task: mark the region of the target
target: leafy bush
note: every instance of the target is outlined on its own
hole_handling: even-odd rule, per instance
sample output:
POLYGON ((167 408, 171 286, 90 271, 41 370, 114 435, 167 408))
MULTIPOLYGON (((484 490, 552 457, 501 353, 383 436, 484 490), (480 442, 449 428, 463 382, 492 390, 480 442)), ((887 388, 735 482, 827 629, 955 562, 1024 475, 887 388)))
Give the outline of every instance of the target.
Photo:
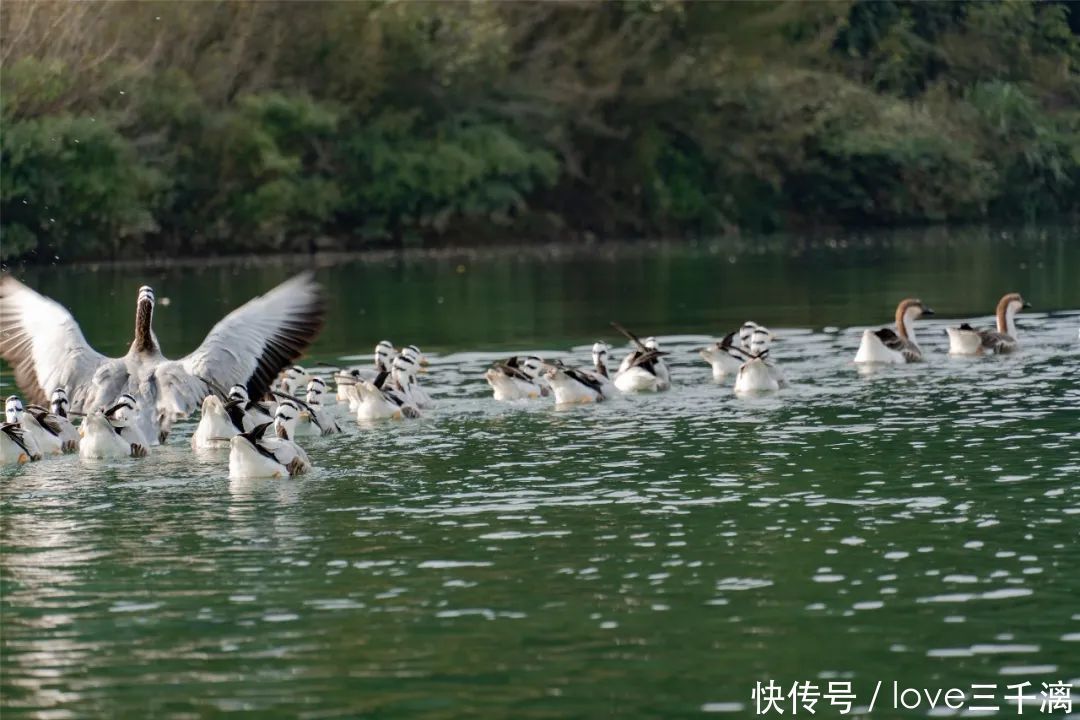
POLYGON ((140 237, 157 229, 153 219, 156 194, 162 183, 162 177, 142 163, 133 145, 120 135, 106 118, 59 116, 7 122, 0 140, 0 212, 4 221, 4 257, 15 256, 35 247, 41 253, 58 254, 63 257, 116 256, 137 246, 140 237))

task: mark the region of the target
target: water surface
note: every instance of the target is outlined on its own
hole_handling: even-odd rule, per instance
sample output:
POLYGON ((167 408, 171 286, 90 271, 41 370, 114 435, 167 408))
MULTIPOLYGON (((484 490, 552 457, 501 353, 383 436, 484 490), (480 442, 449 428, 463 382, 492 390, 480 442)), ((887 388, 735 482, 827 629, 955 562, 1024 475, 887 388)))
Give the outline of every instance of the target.
MULTIPOLYGON (((70 457, 2 472, 2 689, 5 717, 595 717, 752 716, 754 682, 850 680, 863 707, 878 680, 932 688, 1023 682, 1080 681, 1080 582, 1075 563, 1080 512, 1079 251, 1069 233, 978 231, 858 238, 680 245, 416 257, 351 263, 318 270, 332 295, 328 324, 310 360, 365 362, 377 339, 420 343, 433 362, 425 382, 438 404, 422 421, 385 425, 307 444, 318 471, 296 481, 229 481, 224 453, 192 454, 189 423, 146 461, 88 464, 70 457), (544 402, 496 405, 480 375, 491 360, 513 349, 584 362, 594 338, 624 346, 606 324, 612 318, 659 338, 672 353, 673 391, 561 411, 544 402), (774 351, 792 386, 774 396, 738 399, 692 351, 748 318, 771 325, 778 336, 774 351), (851 364, 861 326, 888 322, 897 299, 918 294, 946 317, 920 326, 928 362, 864 375, 851 364), (1016 356, 969 361, 946 358, 944 328, 950 316, 985 322, 998 295, 1020 289, 1037 308, 1020 320, 1024 351, 1016 356)), ((170 303, 156 309, 157 332, 168 354, 187 353, 222 313, 295 271, 293 264, 156 270, 61 268, 21 274, 33 285, 70 306, 96 348, 119 355, 129 340, 134 292, 146 281, 170 303)))

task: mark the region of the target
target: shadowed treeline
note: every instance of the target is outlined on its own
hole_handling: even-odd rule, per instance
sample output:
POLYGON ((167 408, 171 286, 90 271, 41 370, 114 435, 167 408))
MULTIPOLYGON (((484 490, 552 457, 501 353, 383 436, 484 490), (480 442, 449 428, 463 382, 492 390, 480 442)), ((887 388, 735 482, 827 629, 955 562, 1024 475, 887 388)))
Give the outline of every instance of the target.
POLYGON ((1080 40, 1080 12, 1065 3, 883 2, 677 3, 656 2, 588 3, 260 3, 8 2, 2 9, 2 176, 0 182, 3 257, 41 260, 360 248, 372 243, 472 243, 506 239, 547 240, 586 236, 698 236, 828 225, 899 224, 998 217, 1030 219, 1080 210, 1080 40))

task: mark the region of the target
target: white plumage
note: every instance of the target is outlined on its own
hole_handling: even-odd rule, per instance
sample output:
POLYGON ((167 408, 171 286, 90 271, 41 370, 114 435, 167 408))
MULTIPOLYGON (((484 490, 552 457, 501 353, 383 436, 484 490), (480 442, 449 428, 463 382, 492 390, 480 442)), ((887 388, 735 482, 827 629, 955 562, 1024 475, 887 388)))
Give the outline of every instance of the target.
POLYGON ((85 413, 101 408, 125 391, 140 400, 140 429, 155 443, 164 438, 175 419, 188 415, 200 405, 208 390, 201 377, 226 387, 239 382, 264 393, 277 373, 301 353, 321 328, 323 304, 319 288, 309 274, 302 274, 238 308, 216 324, 196 351, 177 361, 163 357, 152 328, 154 293, 150 287, 141 287, 137 299, 135 339, 123 358, 108 358, 90 348, 72 315, 58 303, 33 291, 7 274, 0 279, 0 355, 14 367, 17 384, 32 401, 44 403, 55 388, 67 388, 72 411, 85 413))

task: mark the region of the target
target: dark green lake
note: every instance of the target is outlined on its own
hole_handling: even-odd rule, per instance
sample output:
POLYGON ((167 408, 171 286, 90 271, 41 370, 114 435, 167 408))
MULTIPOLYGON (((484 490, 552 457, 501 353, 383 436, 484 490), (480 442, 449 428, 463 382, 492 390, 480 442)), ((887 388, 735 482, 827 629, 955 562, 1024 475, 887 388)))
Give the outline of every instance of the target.
MULTIPOLYGON (((1073 230, 1004 231, 984 228, 858 236, 398 255, 323 264, 317 271, 330 296, 327 325, 307 361, 366 363, 377 340, 419 344, 433 361, 424 383, 438 402, 425 417, 306 442, 317 472, 291 481, 229 481, 226 452, 193 455, 188 422, 146 460, 92 465, 71 456, 2 471, 2 617, 0 681, 4 718, 378 717, 505 718, 753 716, 755 682, 850 682, 863 718, 907 716, 884 697, 866 713, 876 682, 931 690, 993 683, 1005 717, 1014 715, 1007 684, 1065 681, 1080 689, 1080 382, 1080 244, 1073 230), (491 359, 522 350, 587 363, 589 344, 603 338, 625 351, 609 320, 657 337, 672 354, 673 391, 561 411, 544 402, 496 404, 481 376, 491 359), (769 325, 778 336, 772 352, 792 385, 774 396, 738 399, 692 351, 748 319, 769 325), (897 300, 917 294, 939 313, 919 327, 928 362, 861 374, 852 363, 862 326, 889 324, 897 300), (972 361, 947 358, 944 327, 960 318, 986 324, 999 296, 1019 290, 1035 307, 1020 317, 1020 354, 972 361)), ((146 268, 49 267, 16 272, 26 283, 70 307, 94 347, 119 356, 130 341, 135 291, 146 282, 158 293, 155 329, 167 355, 182 356, 230 309, 306 266, 307 260, 146 268)), ((816 717, 841 717, 822 700, 816 717)), ((909 716, 928 716, 926 701, 909 716)))

